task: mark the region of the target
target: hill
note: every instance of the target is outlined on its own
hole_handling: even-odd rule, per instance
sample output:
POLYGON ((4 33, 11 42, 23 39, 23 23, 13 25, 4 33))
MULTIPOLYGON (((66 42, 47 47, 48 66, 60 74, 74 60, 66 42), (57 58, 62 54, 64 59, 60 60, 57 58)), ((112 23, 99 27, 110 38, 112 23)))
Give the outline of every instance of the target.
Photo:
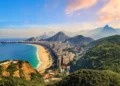
POLYGON ((36 86, 40 85, 41 86, 45 86, 43 80, 41 76, 36 70, 32 68, 30 64, 27 62, 19 60, 21 61, 8 61, 10 60, 6 61, 0 62, 0 86, 22 86, 20 85, 25 86, 34 86, 32 85, 36 86))
POLYGON ((43 40, 47 41, 64 41, 70 37, 66 36, 63 32, 58 32, 58 33, 51 37, 43 40))
POLYGON ((77 71, 64 78, 64 79, 55 85, 53 86, 120 86, 120 75, 116 73, 110 71, 106 71, 92 70, 81 70, 77 71))
POLYGON ((106 42, 113 43, 120 45, 120 35, 114 35, 112 36, 111 36, 99 39, 99 40, 94 41, 89 44, 88 43, 88 47, 91 47, 96 46, 106 41, 106 42))
POLYGON ((90 69, 105 70, 109 70, 120 73, 120 45, 114 43, 104 42, 88 50, 84 56, 77 61, 75 65, 73 65, 71 69, 74 71, 74 70, 81 69, 90 69))
POLYGON ((67 41, 72 44, 77 45, 81 45, 91 43, 89 42, 93 41, 93 39, 89 37, 85 37, 81 35, 77 35, 77 36, 66 39, 65 42, 67 41))
POLYGON ((32 79, 31 78, 31 75, 29 75, 33 73, 37 74, 36 70, 33 69, 29 63, 21 60, 22 61, 8 61, 10 60, 2 62, 0 64, 0 71, 1 69, 0 74, 2 76, 9 77, 7 76, 19 77, 17 78, 23 77, 28 80, 32 79))

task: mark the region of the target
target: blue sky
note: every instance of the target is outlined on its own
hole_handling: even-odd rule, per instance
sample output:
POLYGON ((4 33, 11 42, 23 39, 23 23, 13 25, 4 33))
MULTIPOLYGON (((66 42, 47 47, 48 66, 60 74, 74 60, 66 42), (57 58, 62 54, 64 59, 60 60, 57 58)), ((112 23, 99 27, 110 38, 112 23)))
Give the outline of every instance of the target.
MULTIPOLYGON (((30 37, 30 33, 35 30, 37 30, 41 32, 42 34, 42 32, 54 30, 59 31, 59 30, 74 31, 87 30, 94 29, 98 27, 103 26, 106 24, 110 24, 112 26, 117 28, 120 27, 119 23, 120 21, 120 14, 116 15, 114 12, 119 11, 120 5, 120 4, 117 4, 120 0, 0 0, 0 36, 2 37, 6 37, 10 36, 13 37, 15 36, 20 37, 14 34, 17 32, 24 32, 25 34, 28 33, 30 37), (109 10, 113 10, 113 12, 112 12, 109 10), (116 8, 113 7, 116 5, 116 8), (29 30, 28 32, 25 30, 29 30), (6 31, 9 30, 9 32, 6 31)), ((36 36, 41 33, 37 33, 39 34, 34 33, 36 32, 32 33, 37 35, 32 35, 35 36, 36 36)))

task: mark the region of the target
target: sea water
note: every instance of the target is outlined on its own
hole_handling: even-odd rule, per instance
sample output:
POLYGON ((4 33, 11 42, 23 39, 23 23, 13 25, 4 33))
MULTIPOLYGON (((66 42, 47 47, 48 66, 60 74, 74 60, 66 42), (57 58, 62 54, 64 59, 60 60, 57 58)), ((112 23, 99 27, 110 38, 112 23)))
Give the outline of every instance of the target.
POLYGON ((0 61, 9 60, 21 60, 28 61, 34 69, 35 68, 36 68, 39 63, 36 53, 37 52, 37 48, 35 46, 19 43, 14 43, 12 44, 0 44, 0 61))

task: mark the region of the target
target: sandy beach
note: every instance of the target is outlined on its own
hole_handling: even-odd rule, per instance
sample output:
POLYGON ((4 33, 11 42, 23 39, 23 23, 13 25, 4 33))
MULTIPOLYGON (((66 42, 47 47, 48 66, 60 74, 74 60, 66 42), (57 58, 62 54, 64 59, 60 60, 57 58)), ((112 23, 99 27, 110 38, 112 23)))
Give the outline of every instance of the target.
POLYGON ((40 73, 44 73, 45 71, 45 69, 49 68, 52 64, 52 58, 48 50, 43 47, 43 46, 35 44, 30 44, 36 47, 37 49, 37 55, 39 62, 38 67, 36 68, 40 73))

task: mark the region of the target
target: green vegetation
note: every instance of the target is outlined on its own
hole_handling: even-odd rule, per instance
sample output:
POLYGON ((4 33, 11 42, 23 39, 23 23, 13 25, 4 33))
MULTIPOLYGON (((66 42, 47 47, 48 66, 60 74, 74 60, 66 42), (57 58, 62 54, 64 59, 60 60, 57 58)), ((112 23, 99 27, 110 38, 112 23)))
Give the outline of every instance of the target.
MULTIPOLYGON (((2 77, 2 80, 0 80, 0 86, 47 86, 45 84, 43 81, 41 81, 41 79, 40 79, 41 77, 39 77, 40 80, 38 81, 38 79, 36 80, 37 79, 27 80, 23 78, 16 78, 16 77, 2 77)), ((38 78, 38 77, 37 78, 38 78)))
POLYGON ((92 70, 80 70, 78 71, 77 71, 64 78, 63 80, 56 84, 50 86, 120 86, 120 75, 116 73, 110 71, 106 71, 92 70))
POLYGON ((79 59, 75 62, 71 62, 71 71, 74 71, 80 69, 89 69, 104 70, 111 70, 115 72, 120 73, 120 35, 116 35, 112 36, 100 39, 93 42, 89 44, 89 48, 90 46, 93 47, 89 49, 84 56, 79 59), (95 46, 92 46, 93 45, 95 46))
POLYGON ((89 44, 88 43, 88 47, 91 47, 96 46, 104 42, 107 42, 120 45, 120 35, 113 35, 115 36, 111 36, 99 39, 99 40, 94 41, 89 44))
POLYGON ((14 73, 14 72, 18 70, 15 64, 11 63, 8 67, 7 70, 10 74, 11 77, 14 73))
POLYGON ((0 64, 0 75, 2 75, 3 69, 3 68, 0 64))
POLYGON ((20 69, 22 68, 22 64, 27 62, 23 61, 18 61, 18 63, 15 63, 11 62, 7 68, 4 68, 5 66, 4 65, 0 66, 0 86, 46 86, 46 84, 45 84, 43 79, 41 75, 37 72, 33 73, 31 73, 33 72, 29 73, 30 77, 30 80, 26 78, 28 77, 24 75, 26 73, 25 70, 20 69), (2 75, 3 69, 4 69, 5 72, 5 70, 8 71, 10 74, 10 76, 6 77, 2 75), (14 72, 18 70, 19 72, 20 78, 18 77, 17 79, 17 76, 13 76, 14 72))
POLYGON ((81 58, 77 61, 75 65, 72 66, 73 71, 79 69, 90 69, 105 70, 112 70, 112 71, 120 73, 120 46, 117 44, 105 42, 103 42, 103 43, 97 46, 92 48, 81 58))

